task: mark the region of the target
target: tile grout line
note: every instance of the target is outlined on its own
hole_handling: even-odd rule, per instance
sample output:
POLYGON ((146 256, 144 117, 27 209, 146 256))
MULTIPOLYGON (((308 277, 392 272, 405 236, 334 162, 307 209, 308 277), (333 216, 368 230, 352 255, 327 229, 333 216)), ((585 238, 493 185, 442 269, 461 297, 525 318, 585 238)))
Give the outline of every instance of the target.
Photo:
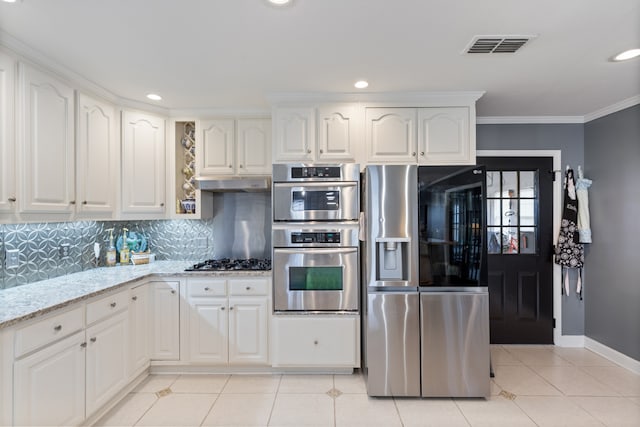
POLYGON ((203 418, 199 425, 200 426, 202 426, 211 412, 213 408, 217 402, 220 398, 225 387, 231 377, 231 375, 229 375, 226 380, 213 402, 209 409, 203 418))
MULTIPOLYGON (((460 413, 463 417, 465 421, 469 427, 471 426, 471 423, 458 403, 458 401, 454 398, 450 399, 453 401, 456 407, 460 413)), ((493 396, 490 396, 490 400, 491 398, 493 396)))
POLYGON ((280 387, 282 380, 282 374, 279 374, 280 379, 279 377, 278 385, 277 385, 271 409, 267 422, 267 426, 270 425, 273 413, 278 396, 280 387))

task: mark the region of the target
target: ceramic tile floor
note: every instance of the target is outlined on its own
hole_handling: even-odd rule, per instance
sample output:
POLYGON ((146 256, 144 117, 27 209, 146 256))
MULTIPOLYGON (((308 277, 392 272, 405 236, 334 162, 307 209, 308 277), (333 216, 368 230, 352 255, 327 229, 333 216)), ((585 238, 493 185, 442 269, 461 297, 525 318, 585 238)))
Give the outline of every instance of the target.
POLYGON ((368 398, 362 375, 151 375, 96 424, 108 426, 398 426, 611 426, 640 426, 640 376, 624 369, 588 350, 547 346, 492 346, 491 351, 495 374, 492 384, 492 396, 488 399, 368 398), (170 389, 166 395, 158 397, 157 391, 170 389))

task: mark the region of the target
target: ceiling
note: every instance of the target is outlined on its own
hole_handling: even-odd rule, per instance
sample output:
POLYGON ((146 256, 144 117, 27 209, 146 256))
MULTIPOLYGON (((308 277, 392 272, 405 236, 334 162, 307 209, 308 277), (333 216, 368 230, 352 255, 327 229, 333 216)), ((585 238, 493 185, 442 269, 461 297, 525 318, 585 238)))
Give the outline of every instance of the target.
POLYGON ((0 43, 6 46, 16 40, 121 98, 150 103, 144 96, 150 92, 160 93, 164 99, 155 105, 174 110, 225 108, 268 108, 268 94, 283 92, 354 93, 353 82, 365 78, 371 85, 363 92, 487 91, 477 104, 478 116, 583 116, 640 95, 640 57, 620 64, 608 60, 623 50, 640 47, 640 0, 536 0, 295 0, 291 7, 276 8, 261 0, 20 0, 14 4, 0 2, 0 43), (462 54, 464 49, 475 35, 532 35, 537 36, 515 54, 462 54))

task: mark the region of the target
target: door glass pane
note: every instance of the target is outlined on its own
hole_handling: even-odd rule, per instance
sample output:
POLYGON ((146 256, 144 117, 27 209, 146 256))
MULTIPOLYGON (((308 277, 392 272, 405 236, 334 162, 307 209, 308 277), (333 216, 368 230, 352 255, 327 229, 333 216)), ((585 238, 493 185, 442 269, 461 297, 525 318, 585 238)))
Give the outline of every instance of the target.
POLYGON ((500 193, 501 189, 500 190, 501 177, 499 171, 487 171, 487 197, 500 197, 500 193))
POLYGON ((508 172, 504 171, 506 172, 502 172, 502 180, 503 184, 502 189, 502 196, 506 198, 513 198, 518 197, 518 172, 508 172))
POLYGON ((536 254, 536 227, 520 227, 520 253, 525 254, 536 254))
POLYGON ((501 214, 502 216, 501 207, 501 199, 488 199, 487 202, 487 225, 491 226, 492 225, 501 225, 501 214))
POLYGON ((505 225, 513 226, 518 225, 518 199, 502 199, 502 213, 503 217, 502 222, 505 225))
POLYGON ((518 240, 518 227, 503 227, 503 249, 502 254, 515 254, 519 253, 518 240))
POLYGON ((531 171, 520 171, 520 197, 536 197, 535 190, 536 176, 537 172, 531 171))
POLYGON ((536 225, 535 218, 535 209, 534 211, 535 204, 533 199, 520 199, 520 225, 536 225))
POLYGON ((289 267, 289 289, 296 291, 308 291, 343 290, 343 267, 289 267))
POLYGON ((487 240, 488 244, 488 254, 501 254, 501 238, 500 227, 488 227, 487 230, 488 236, 487 240))

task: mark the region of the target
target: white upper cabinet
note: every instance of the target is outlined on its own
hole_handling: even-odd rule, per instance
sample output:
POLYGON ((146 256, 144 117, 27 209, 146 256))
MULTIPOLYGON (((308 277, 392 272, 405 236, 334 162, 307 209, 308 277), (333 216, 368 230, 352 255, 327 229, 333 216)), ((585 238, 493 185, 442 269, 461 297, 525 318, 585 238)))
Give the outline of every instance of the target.
POLYGON ((361 118, 362 109, 350 104, 337 104, 335 105, 325 105, 318 107, 317 111, 318 139, 316 158, 319 162, 332 162, 336 161, 345 162, 356 162, 358 149, 363 143, 360 141, 362 117, 361 118))
POLYGON ((313 161, 315 153, 314 152, 316 145, 315 108, 282 107, 278 107, 273 112, 274 123, 273 160, 276 163, 280 162, 301 161, 313 161))
POLYGON ((428 165, 448 165, 475 164, 475 136, 470 138, 470 113, 468 107, 452 107, 450 108, 422 108, 418 110, 418 138, 419 144, 418 163, 428 165))
POLYGON ((472 118, 471 107, 384 108, 375 107, 366 109, 366 133, 367 163, 417 163, 423 165, 459 165, 475 163, 475 114, 472 118))
POLYGON ((74 92, 72 88, 48 75, 24 64, 19 65, 19 121, 18 138, 20 149, 18 155, 19 174, 22 189, 19 201, 22 213, 60 213, 71 214, 74 210, 73 206, 76 202, 74 192, 74 92))
POLYGON ((274 109, 274 117, 275 123, 274 136, 275 140, 273 153, 274 163, 295 161, 316 163, 345 162, 354 162, 358 160, 358 148, 363 144, 360 140, 362 117, 362 110, 357 104, 324 104, 313 107, 278 107, 274 109))
POLYGON ((272 150, 271 143, 271 136, 272 132, 270 119, 238 119, 236 123, 237 127, 236 158, 236 172, 241 175, 246 174, 271 174, 271 154, 272 150))
POLYGON ((367 163, 410 163, 416 161, 417 140, 416 135, 416 109, 412 108, 367 108, 365 121, 366 125, 367 157, 367 163))
POLYGON ((196 169, 198 175, 238 175, 271 174, 271 121, 267 119, 232 119, 221 119, 202 120, 197 122, 196 155, 196 169))
POLYGON ((122 212, 136 214, 163 214, 165 210, 165 120, 161 117, 143 113, 124 111, 122 115, 122 145, 121 182, 122 212))
POLYGON ((14 136, 15 74, 16 62, 10 57, 0 51, 0 213, 15 211, 16 198, 15 175, 15 160, 14 153, 15 147, 14 136))
POLYGON ((76 150, 77 159, 76 168, 77 213, 81 216, 90 216, 95 215, 106 218, 111 218, 115 213, 115 205, 118 177, 119 155, 119 140, 117 136, 117 118, 116 111, 113 105, 92 98, 84 94, 78 94, 78 108, 76 150))

